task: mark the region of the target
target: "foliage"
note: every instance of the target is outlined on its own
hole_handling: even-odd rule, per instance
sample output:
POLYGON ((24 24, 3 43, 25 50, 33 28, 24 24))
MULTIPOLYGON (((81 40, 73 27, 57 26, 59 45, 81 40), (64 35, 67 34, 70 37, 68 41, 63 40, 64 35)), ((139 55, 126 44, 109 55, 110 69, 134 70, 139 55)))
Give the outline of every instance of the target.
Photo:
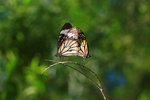
POLYGON ((62 25, 66 22, 70 22, 74 25, 82 29, 85 34, 89 44, 91 57, 84 62, 81 57, 62 58, 61 60, 73 60, 88 66, 101 76, 100 77, 107 95, 110 100, 148 100, 150 97, 150 66, 150 31, 149 27, 150 23, 150 1, 148 0, 96 0, 23 0, 1 0, 0 5, 0 100, 73 100, 96 100, 103 99, 97 88, 84 77, 80 74, 66 67, 59 67, 53 68, 43 75, 40 74, 44 68, 51 64, 44 59, 51 59, 60 60, 54 56, 56 52, 58 35, 62 25))

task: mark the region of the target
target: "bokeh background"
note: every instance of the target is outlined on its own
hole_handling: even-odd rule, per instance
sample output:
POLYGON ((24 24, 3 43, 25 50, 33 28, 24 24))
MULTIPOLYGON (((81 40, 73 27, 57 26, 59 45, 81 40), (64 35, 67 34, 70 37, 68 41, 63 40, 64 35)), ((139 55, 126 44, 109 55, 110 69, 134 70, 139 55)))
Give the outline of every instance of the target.
POLYGON ((56 66, 48 71, 42 76, 40 72, 53 63, 45 61, 45 59, 50 59, 60 61, 69 60, 78 62, 87 66, 97 73, 100 77, 105 91, 109 100, 150 100, 150 6, 150 0, 0 0, 0 100, 103 100, 103 98, 97 87, 92 84, 91 82, 79 73, 71 69, 61 65, 56 66), (84 61, 81 57, 72 57, 59 59, 54 56, 57 50, 57 43, 59 32, 65 22, 70 22, 74 26, 76 26, 82 29, 87 39, 89 46, 91 58, 84 61))

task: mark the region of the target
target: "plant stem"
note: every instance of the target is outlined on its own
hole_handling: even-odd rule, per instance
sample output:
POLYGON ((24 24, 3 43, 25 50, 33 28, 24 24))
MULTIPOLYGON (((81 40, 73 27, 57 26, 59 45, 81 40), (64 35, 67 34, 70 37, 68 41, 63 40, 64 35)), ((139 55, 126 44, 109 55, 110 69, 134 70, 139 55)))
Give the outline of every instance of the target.
POLYGON ((96 73, 89 68, 83 65, 76 62, 68 61, 59 62, 52 60, 46 60, 48 61, 55 62, 55 64, 53 64, 46 68, 42 73, 42 74, 48 69, 52 67, 57 65, 58 64, 62 64, 67 66, 77 71, 86 77, 93 83, 98 87, 101 92, 103 96, 104 100, 107 100, 106 95, 105 95, 103 87, 101 82, 100 79, 96 73), (89 71, 94 74, 94 75, 97 79, 99 83, 99 85, 86 75, 82 72, 77 69, 76 69, 73 67, 65 64, 70 64, 68 63, 73 64, 75 64, 83 68, 88 70, 89 71))

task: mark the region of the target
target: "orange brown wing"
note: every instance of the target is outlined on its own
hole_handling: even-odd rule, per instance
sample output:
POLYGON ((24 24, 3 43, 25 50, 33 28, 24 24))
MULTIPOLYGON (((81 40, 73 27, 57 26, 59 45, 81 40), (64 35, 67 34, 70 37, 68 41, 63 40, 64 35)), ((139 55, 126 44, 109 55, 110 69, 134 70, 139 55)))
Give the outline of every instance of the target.
POLYGON ((79 56, 83 56, 81 57, 86 58, 91 57, 89 55, 89 51, 87 42, 83 32, 82 31, 79 35, 79 37, 78 41, 80 45, 80 48, 78 52, 79 52, 79 56))

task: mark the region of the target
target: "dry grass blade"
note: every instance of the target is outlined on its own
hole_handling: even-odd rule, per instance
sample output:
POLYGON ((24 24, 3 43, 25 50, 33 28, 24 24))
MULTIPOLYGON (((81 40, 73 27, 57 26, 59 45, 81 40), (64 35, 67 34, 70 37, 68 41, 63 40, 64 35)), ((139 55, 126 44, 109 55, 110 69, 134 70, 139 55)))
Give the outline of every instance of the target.
POLYGON ((62 64, 69 67, 77 71, 83 75, 87 78, 100 89, 101 87, 88 76, 79 70, 69 65, 65 64, 62 64))
POLYGON ((42 73, 42 74, 47 70, 52 67, 57 65, 58 64, 62 64, 71 68, 77 71, 83 75, 87 78, 98 87, 101 92, 103 96, 104 100, 107 100, 106 95, 105 95, 103 87, 101 82, 100 79, 96 73, 89 68, 83 65, 76 62, 69 61, 57 62, 59 61, 49 60, 45 60, 48 61, 55 62, 55 64, 53 64, 46 68, 42 73), (71 66, 67 65, 68 64, 74 64, 79 66, 85 69, 86 69, 92 73, 97 79, 99 83, 98 85, 96 82, 95 82, 90 78, 82 72, 75 68, 71 66))

